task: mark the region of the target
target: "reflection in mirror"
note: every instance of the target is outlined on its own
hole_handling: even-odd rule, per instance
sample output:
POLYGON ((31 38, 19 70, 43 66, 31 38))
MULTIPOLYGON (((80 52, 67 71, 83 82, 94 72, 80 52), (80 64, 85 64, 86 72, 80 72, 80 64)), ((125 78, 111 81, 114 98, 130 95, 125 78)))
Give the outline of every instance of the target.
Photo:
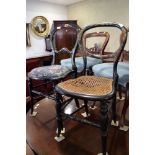
POLYGON ((47 19, 45 17, 41 16, 38 16, 34 17, 31 23, 32 25, 32 29, 35 34, 39 36, 44 36, 48 34, 49 30, 49 23, 47 19))

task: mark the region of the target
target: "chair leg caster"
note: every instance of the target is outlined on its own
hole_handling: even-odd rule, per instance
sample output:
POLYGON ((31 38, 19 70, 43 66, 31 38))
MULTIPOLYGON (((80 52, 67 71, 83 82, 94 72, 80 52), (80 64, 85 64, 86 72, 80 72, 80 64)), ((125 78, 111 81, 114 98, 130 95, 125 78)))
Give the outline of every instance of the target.
MULTIPOLYGON (((103 153, 98 153, 100 154, 96 154, 99 155, 103 155, 103 153)), ((108 155, 108 152, 106 152, 106 155, 108 155)))
POLYGON ((94 110, 98 107, 96 106, 92 106, 94 107, 90 106, 90 109, 94 110))
POLYGON ((125 125, 123 126, 122 126, 118 129, 124 131, 125 131, 125 132, 129 130, 129 127, 125 125))
POLYGON ((85 118, 90 116, 90 114, 86 115, 88 114, 85 112, 80 114, 84 117, 85 117, 85 118))
POLYGON ((112 120, 111 125, 114 126, 119 126, 119 121, 114 122, 114 120, 112 120))
POLYGON ((32 117, 35 117, 37 114, 37 112, 33 111, 33 113, 29 115, 32 117))
POLYGON ((58 142, 60 142, 66 138, 61 134, 60 135, 59 137, 57 136, 53 138, 58 142))
POLYGON ((36 109, 37 109, 39 105, 40 104, 35 104, 37 105, 33 108, 36 109))
MULTIPOLYGON (((61 134, 64 134, 65 133, 65 129, 64 127, 62 131, 61 129, 61 134)), ((56 133, 58 133, 58 129, 57 128, 56 133)))
POLYGON ((123 95, 120 99, 120 97, 117 97, 117 99, 123 101, 121 100, 125 100, 125 97, 123 95))

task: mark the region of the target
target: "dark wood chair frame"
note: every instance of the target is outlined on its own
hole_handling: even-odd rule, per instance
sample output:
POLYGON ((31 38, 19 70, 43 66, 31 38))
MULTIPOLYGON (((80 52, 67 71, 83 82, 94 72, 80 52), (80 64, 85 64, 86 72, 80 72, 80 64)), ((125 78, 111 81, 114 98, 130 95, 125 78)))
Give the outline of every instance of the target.
MULTIPOLYGON (((123 126, 125 123, 125 117, 127 110, 129 106, 129 82, 125 84, 127 85, 124 87, 120 85, 118 85, 119 98, 121 99, 122 97, 122 92, 126 93, 125 94, 125 98, 123 107, 120 120, 119 125, 119 126, 123 126)), ((129 62, 129 51, 124 50, 121 55, 120 61, 124 61, 129 62)))
MULTIPOLYGON (((127 30, 122 24, 116 23, 106 22, 108 23, 99 24, 95 24, 86 26, 80 33, 79 38, 79 46, 82 52, 83 52, 84 64, 84 69, 86 72, 87 60, 86 55, 86 50, 83 46, 83 37, 85 32, 93 28, 100 27, 111 27, 120 29, 122 32, 122 36, 123 36, 119 47, 114 54, 106 55, 105 55, 101 57, 105 59, 109 58, 113 58, 115 59, 113 67, 113 77, 112 92, 106 95, 102 96, 91 96, 87 94, 79 94, 68 92, 62 89, 61 89, 57 84, 55 89, 56 97, 56 111, 57 115, 56 120, 57 118, 58 131, 57 136, 59 137, 61 133, 61 130, 63 130, 63 120, 68 118, 77 121, 81 123, 87 124, 101 129, 102 149, 103 155, 106 155, 107 136, 108 130, 108 126, 109 122, 108 118, 108 114, 110 102, 112 100, 116 97, 116 88, 118 83, 117 64, 126 43, 127 37, 127 30), (100 101, 100 107, 101 117, 100 124, 95 123, 86 119, 75 116, 76 110, 74 113, 70 114, 65 114, 62 109, 62 107, 64 104, 61 99, 61 95, 65 95, 73 98, 80 99, 84 100, 84 103, 88 104, 88 101, 100 101)), ((115 121, 116 113, 116 106, 115 102, 112 102, 112 105, 113 117, 115 121)))
POLYGON ((94 48, 87 48, 86 47, 87 53, 87 55, 90 56, 98 58, 99 58, 101 57, 99 56, 104 54, 104 51, 108 43, 110 36, 108 32, 94 32, 90 33, 87 33, 84 38, 84 39, 85 48, 87 43, 86 42, 86 40, 89 38, 96 37, 100 37, 105 38, 105 42, 104 40, 102 47, 100 48, 92 47, 94 48))
MULTIPOLYGON (((40 96, 47 97, 51 99, 55 100, 55 89, 54 91, 56 84, 57 84, 62 80, 63 80, 67 77, 65 76, 66 77, 51 80, 47 79, 41 79, 29 77, 29 74, 28 77, 28 81, 30 96, 30 101, 31 115, 33 115, 34 107, 34 97, 35 95, 40 96), (44 85, 46 88, 47 86, 47 84, 51 84, 53 88, 53 90, 49 93, 44 93, 36 90, 36 88, 37 88, 44 85), (34 86, 33 84, 33 80, 41 80, 46 81, 42 84, 41 84, 34 86)), ((56 58, 58 53, 69 53, 73 61, 72 62, 72 71, 66 76, 75 76, 76 78, 76 73, 77 69, 75 63, 75 54, 77 50, 78 46, 78 36, 75 41, 74 47, 70 50, 64 47, 59 50, 56 49, 55 44, 55 39, 56 33, 60 30, 66 30, 70 29, 75 30, 76 34, 77 32, 77 36, 81 29, 79 26, 71 23, 72 24, 65 24, 61 26, 57 29, 58 28, 53 28, 50 35, 51 44, 52 52, 52 61, 51 65, 55 65, 56 63, 56 58)), ((78 107, 79 105, 79 104, 77 100, 76 101, 78 107)))
MULTIPOLYGON (((103 56, 106 47, 109 41, 110 36, 108 32, 107 32, 101 31, 103 32, 94 32, 88 33, 84 35, 83 40, 84 45, 86 48, 86 55, 92 57, 100 59, 102 59, 102 54, 103 56), (95 47, 88 48, 86 47, 87 43, 87 39, 89 38, 93 38, 91 37, 99 37, 104 39, 102 40, 104 40, 102 45, 101 48, 95 47)), ((92 75, 93 74, 92 71, 92 67, 91 65, 88 69, 87 67, 87 73, 88 75, 92 75)), ((77 57, 81 57, 82 55, 81 51, 79 50, 76 54, 77 57)), ((83 75, 83 72, 82 72, 80 73, 79 74, 79 75, 83 75)))

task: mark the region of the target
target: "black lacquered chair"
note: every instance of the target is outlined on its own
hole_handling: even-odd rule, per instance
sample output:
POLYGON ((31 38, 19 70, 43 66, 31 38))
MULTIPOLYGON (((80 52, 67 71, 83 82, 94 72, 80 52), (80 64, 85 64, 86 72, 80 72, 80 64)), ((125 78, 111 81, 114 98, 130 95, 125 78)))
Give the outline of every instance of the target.
POLYGON ((113 67, 113 77, 111 78, 93 76, 89 76, 86 74, 77 78, 68 80, 64 82, 59 83, 55 88, 56 92, 56 107, 57 115, 58 131, 57 138, 61 137, 61 131, 63 128, 63 120, 66 119, 71 119, 77 121, 81 123, 87 124, 101 129, 102 149, 103 155, 106 155, 107 138, 109 121, 108 118, 108 113, 110 108, 112 104, 111 102, 115 96, 116 92, 116 89, 118 82, 117 64, 126 43, 127 37, 127 31, 125 27, 121 24, 117 23, 106 22, 106 23, 90 25, 86 26, 80 33, 79 38, 79 46, 81 51, 83 52, 84 64, 85 73, 86 73, 87 65, 87 59, 86 48, 83 41, 84 34, 89 30, 93 30, 95 28, 103 28, 110 27, 114 29, 118 29, 121 31, 121 35, 123 36, 119 46, 115 53, 107 55, 102 55, 102 59, 114 58, 113 67), (66 96, 84 100, 85 103, 88 103, 88 101, 99 101, 100 103, 100 108, 101 116, 100 123, 98 124, 94 122, 84 118, 78 116, 74 113, 70 114, 66 114, 62 109, 65 103, 64 104, 61 100, 61 96, 63 95, 67 95, 66 96))
POLYGON ((54 92, 55 91, 53 91, 46 93, 39 91, 36 89, 43 85, 47 86, 47 84, 51 84, 54 90, 56 83, 57 85, 60 81, 65 79, 68 75, 76 76, 76 72, 75 57, 75 51, 76 51, 78 47, 77 38, 79 31, 80 33, 80 29, 77 25, 71 24, 65 24, 61 26, 53 29, 50 35, 51 44, 52 50, 52 56, 53 60, 51 65, 49 66, 43 66, 32 69, 28 74, 29 90, 30 95, 31 113, 32 116, 35 116, 37 112, 34 112, 34 95, 46 97, 53 99, 55 99, 54 92), (62 49, 57 49, 56 44, 56 34, 58 33, 62 33, 63 31, 63 35, 65 33, 67 34, 61 37, 66 37, 71 38, 73 43, 74 43, 70 49, 67 49, 63 43, 63 47, 60 48, 62 49), (73 57, 71 64, 71 68, 58 64, 56 64, 56 59, 59 54, 60 57, 60 53, 64 53, 68 54, 72 57, 73 57), (40 84, 36 86, 33 85, 33 81, 35 80, 39 80, 46 81, 42 84, 40 84), (75 39, 73 41, 73 37, 67 32, 72 32, 72 34, 76 35, 75 39))

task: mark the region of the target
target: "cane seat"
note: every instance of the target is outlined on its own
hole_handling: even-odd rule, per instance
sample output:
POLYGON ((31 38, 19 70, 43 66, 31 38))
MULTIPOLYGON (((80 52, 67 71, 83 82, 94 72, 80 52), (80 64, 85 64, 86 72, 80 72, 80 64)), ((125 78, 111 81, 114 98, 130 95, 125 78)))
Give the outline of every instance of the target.
POLYGON ((73 93, 78 95, 82 95, 87 94, 89 96, 103 96, 108 94, 112 92, 112 82, 113 80, 108 78, 92 76, 82 76, 76 79, 71 79, 64 82, 58 84, 59 89, 63 89, 66 93, 73 93))

